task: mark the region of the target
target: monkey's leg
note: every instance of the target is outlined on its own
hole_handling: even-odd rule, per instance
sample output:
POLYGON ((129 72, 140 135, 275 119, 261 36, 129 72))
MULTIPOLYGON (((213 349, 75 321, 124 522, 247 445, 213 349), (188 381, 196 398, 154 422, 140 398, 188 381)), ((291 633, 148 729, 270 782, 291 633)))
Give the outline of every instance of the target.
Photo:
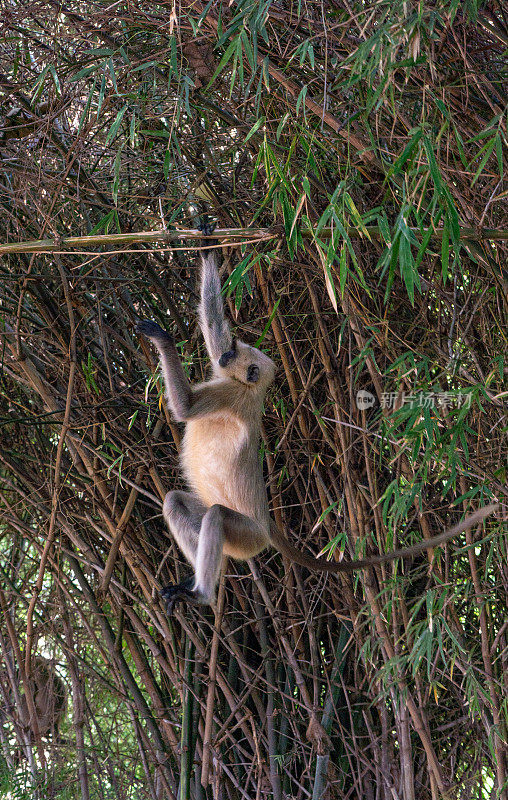
POLYGON ((218 579, 223 553, 238 559, 247 559, 257 554, 271 542, 267 533, 259 523, 245 515, 218 504, 208 509, 193 494, 180 491, 171 491, 166 496, 163 508, 163 514, 169 529, 175 540, 187 559, 195 567, 195 575, 178 585, 165 587, 161 593, 167 602, 168 613, 172 613, 175 603, 182 600, 200 604, 208 604, 213 602, 216 584, 218 579))
POLYGON ((203 507, 199 501, 188 494, 182 502, 183 493, 173 492, 171 500, 164 504, 165 509, 171 503, 171 517, 168 524, 179 546, 195 568, 195 575, 193 579, 189 579, 176 586, 164 588, 163 594, 168 604, 168 611, 171 611, 176 601, 184 599, 197 604, 212 604, 215 596, 215 586, 219 577, 224 541, 223 507, 216 505, 207 510, 201 518, 199 528, 198 522, 199 513, 203 507), (190 510, 188 505, 195 506, 195 510, 190 510))
POLYGON ((203 598, 202 602, 212 605, 215 595, 215 587, 219 576, 223 552, 224 536, 223 507, 219 505, 214 505, 207 511, 202 520, 198 542, 195 571, 195 580, 194 591, 203 598))
MULTIPOLYGON (((171 491, 166 495, 163 506, 163 515, 170 531, 178 546, 191 565, 195 568, 197 557, 199 535, 203 518, 208 510, 193 494, 182 491, 171 491)), ((191 576, 179 584, 163 587, 161 594, 165 598, 168 614, 172 613, 176 602, 186 600, 193 603, 201 603, 206 602, 194 589, 196 582, 195 576, 191 576)))
POLYGON ((245 515, 217 503, 211 507, 203 517, 199 534, 195 568, 196 576, 194 590, 204 603, 213 602, 223 554, 242 559, 247 559, 258 553, 269 544, 269 538, 259 523, 245 515))
POLYGON ((250 517, 221 505, 223 515, 223 522, 225 539, 223 548, 224 554, 240 560, 247 560, 256 555, 271 544, 268 532, 260 523, 250 517))
POLYGON ((167 493, 164 500, 162 513, 172 535, 180 549, 191 565, 195 568, 198 541, 202 520, 208 508, 195 496, 189 492, 175 490, 167 493))

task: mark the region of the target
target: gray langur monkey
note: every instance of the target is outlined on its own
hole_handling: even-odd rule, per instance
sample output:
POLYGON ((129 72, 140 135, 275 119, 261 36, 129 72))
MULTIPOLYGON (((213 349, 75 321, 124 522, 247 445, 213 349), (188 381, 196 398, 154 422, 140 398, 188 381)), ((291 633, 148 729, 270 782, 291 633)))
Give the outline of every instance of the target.
MULTIPOLYGON (((225 317, 215 253, 202 254, 201 291, 199 322, 211 362, 213 375, 210 380, 191 386, 183 369, 173 338, 154 321, 144 320, 137 323, 137 331, 152 341, 159 353, 167 400, 175 420, 187 423, 181 450, 181 467, 191 491, 172 490, 166 495, 163 505, 163 516, 178 546, 195 570, 195 575, 180 583, 162 589, 170 615, 179 600, 198 604, 213 604, 223 554, 245 561, 271 545, 295 562, 312 569, 334 572, 346 572, 419 552, 439 545, 479 522, 498 507, 494 504, 480 509, 457 525, 435 537, 406 548, 352 562, 331 562, 306 556, 291 545, 270 521, 268 501, 259 454, 260 429, 264 396, 275 377, 275 363, 263 352, 233 337, 225 317)), ((212 233, 209 228, 202 228, 206 234, 212 233)))

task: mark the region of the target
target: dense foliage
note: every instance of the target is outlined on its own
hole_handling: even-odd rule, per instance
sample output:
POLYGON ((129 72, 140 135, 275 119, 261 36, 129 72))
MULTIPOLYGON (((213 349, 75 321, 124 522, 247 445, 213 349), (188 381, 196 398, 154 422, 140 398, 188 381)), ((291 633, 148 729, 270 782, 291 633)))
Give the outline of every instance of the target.
POLYGON ((133 327, 139 316, 155 318, 175 334, 190 377, 201 380, 208 366, 195 320, 197 239, 173 231, 193 228, 204 207, 232 234, 223 236, 225 296, 239 336, 266 349, 281 368, 266 404, 262 447, 273 514, 294 545, 347 558, 429 538, 492 498, 506 499, 506 57, 508 18, 498 0, 361 0, 200 2, 13 0, 2 7, 0 56, 0 243, 38 243, 0 254, 1 379, 0 384, 0 624, 2 716, 0 787, 7 798, 350 798, 354 800, 507 798, 508 574, 501 514, 437 552, 340 578, 308 573, 267 551, 250 564, 227 563, 215 612, 181 609, 168 621, 157 589, 189 571, 161 525, 161 500, 168 489, 181 485, 177 457, 181 432, 166 410, 153 352, 140 346, 133 327), (60 732, 39 729, 30 715, 34 654, 51 659, 69 698, 60 732), (96 244, 64 238, 103 235, 96 244), (157 230, 154 242, 135 235, 157 230), (128 245, 113 236, 135 233, 128 245))

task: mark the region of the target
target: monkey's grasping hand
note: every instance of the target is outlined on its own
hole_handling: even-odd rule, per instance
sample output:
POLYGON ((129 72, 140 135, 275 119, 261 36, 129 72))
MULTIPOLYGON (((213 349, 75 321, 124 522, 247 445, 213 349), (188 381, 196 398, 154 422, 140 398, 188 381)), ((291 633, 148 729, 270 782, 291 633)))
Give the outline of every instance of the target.
POLYGON ((195 604, 200 604, 200 601, 197 595, 191 587, 194 585, 194 577, 192 576, 179 584, 166 586, 161 591, 161 595, 164 599, 166 604, 166 609, 169 616, 173 614, 174 608, 177 602, 186 601, 195 604))
POLYGON ((136 333, 142 334, 148 338, 161 341, 173 341, 172 336, 157 323, 150 320, 139 320, 136 325, 136 333))
MULTIPOLYGON (((204 214, 201 219, 200 223, 198 224, 197 229, 203 233, 207 237, 211 236, 216 227, 216 223, 211 221, 208 216, 209 215, 204 214)), ((216 238, 212 239, 207 239, 206 244, 210 245, 214 245, 218 244, 218 240, 216 238)))

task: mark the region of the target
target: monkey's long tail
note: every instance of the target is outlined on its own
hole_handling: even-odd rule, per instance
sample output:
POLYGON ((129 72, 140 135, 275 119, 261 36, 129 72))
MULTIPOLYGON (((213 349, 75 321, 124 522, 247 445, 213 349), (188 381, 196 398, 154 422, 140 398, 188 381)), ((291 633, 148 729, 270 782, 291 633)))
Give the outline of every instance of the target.
POLYGON ((439 546, 461 533, 480 523, 487 517, 499 509, 499 503, 494 503, 479 509, 442 533, 429 539, 425 539, 408 547, 397 549, 384 554, 375 555, 361 560, 336 562, 319 559, 306 555, 289 543, 273 522, 270 527, 271 541, 278 551, 293 561, 310 569, 334 573, 343 572, 350 572, 396 559, 412 556, 419 552, 439 546))

